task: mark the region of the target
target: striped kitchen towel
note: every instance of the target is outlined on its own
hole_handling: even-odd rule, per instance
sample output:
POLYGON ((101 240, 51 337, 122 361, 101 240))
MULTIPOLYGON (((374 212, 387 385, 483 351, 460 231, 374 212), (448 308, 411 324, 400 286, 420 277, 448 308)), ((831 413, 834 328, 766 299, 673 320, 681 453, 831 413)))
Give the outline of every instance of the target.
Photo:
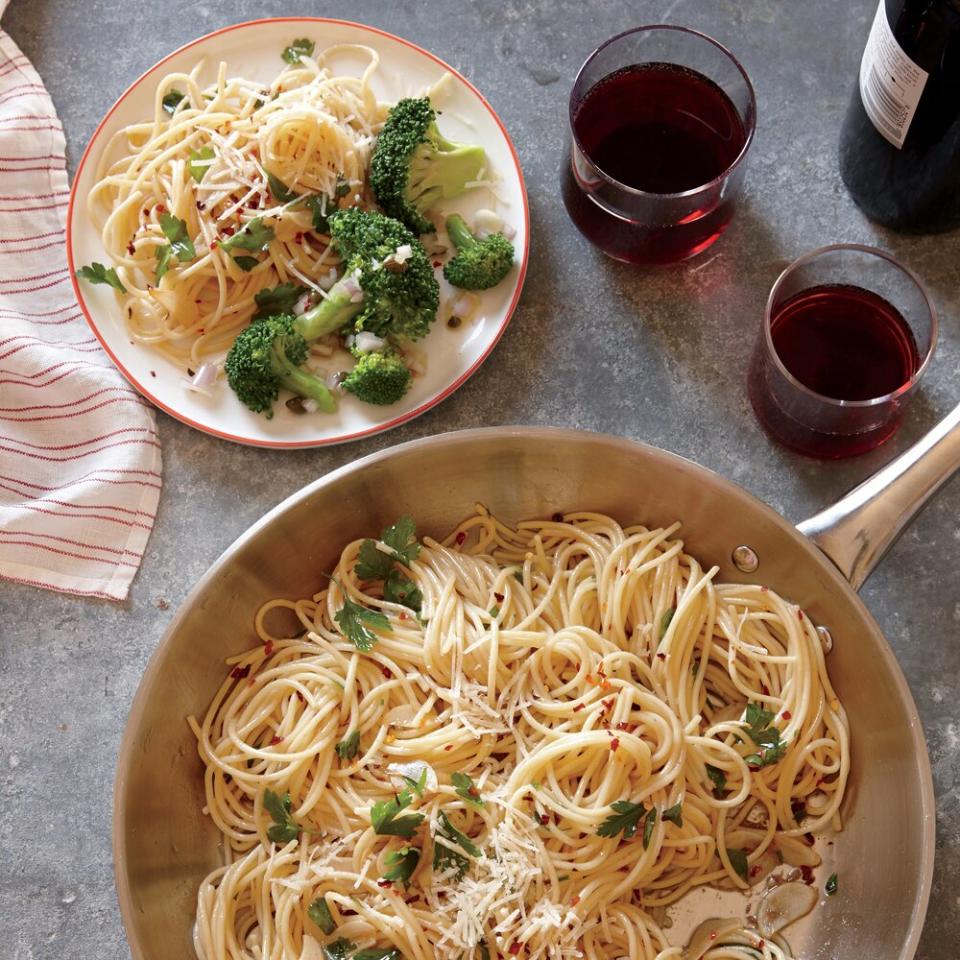
POLYGON ((51 100, 38 74, 6 33, 0 29, 0 578, 74 594, 124 600, 140 563, 154 521, 161 485, 161 455, 152 408, 116 372, 86 323, 74 298, 65 255, 65 220, 68 195, 63 132, 51 100))

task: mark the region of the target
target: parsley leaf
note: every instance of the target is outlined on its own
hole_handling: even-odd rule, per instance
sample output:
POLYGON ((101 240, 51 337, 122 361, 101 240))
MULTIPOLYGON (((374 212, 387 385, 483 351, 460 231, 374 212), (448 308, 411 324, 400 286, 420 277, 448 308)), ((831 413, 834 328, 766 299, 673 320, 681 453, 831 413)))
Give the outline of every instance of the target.
POLYGON ((394 947, 375 947, 359 951, 353 955, 353 960, 402 960, 402 954, 400 950, 394 947))
POLYGON ((285 183, 275 176, 267 171, 268 184, 270 191, 277 200, 281 203, 289 203, 298 199, 299 195, 290 189, 285 183))
POLYGON ((679 827, 683 827, 682 810, 682 803, 679 802, 672 807, 664 809, 661 815, 661 820, 672 822, 679 827))
POLYGON ((214 159, 215 153, 211 146, 207 146, 198 151, 191 149, 188 164, 188 170, 192 178, 198 183, 202 181, 210 165, 208 162, 214 159))
POLYGON ((463 773, 457 772, 452 774, 452 782, 455 788, 456 794, 473 806, 478 809, 483 809, 485 805, 471 777, 463 773))
POLYGON ((229 251, 239 249, 254 252, 266 251, 275 237, 274 229, 265 225, 262 217, 255 217, 245 223, 242 229, 219 243, 220 248, 229 251))
POLYGON ((383 595, 385 600, 403 605, 418 614, 422 605, 422 594, 419 588, 398 569, 393 569, 388 575, 384 585, 383 595))
POLYGON ((76 275, 80 278, 86 280, 92 284, 106 284, 125 294, 126 289, 120 281, 115 268, 106 268, 102 263, 94 262, 90 265, 79 268, 76 275))
POLYGON ((358 561, 356 565, 356 575, 362 579, 369 580, 385 579, 393 568, 393 560, 390 554, 384 552, 377 547, 375 540, 367 539, 362 542, 358 555, 358 561))
POLYGON ((293 41, 291 45, 287 46, 282 53, 282 59, 289 64, 294 65, 299 64, 301 56, 312 56, 315 49, 315 42, 307 38, 298 38, 293 41))
POLYGON ((642 842, 644 850, 648 848, 657 819, 657 808, 652 806, 645 816, 642 842))
POLYGON ((359 651, 366 652, 372 649, 378 638, 366 625, 388 632, 392 632, 388 618, 381 612, 375 611, 356 603, 345 595, 344 604, 336 614, 335 619, 343 634, 359 651))
POLYGON ((733 849, 727 848, 726 852, 731 865, 739 876, 746 882, 748 878, 748 861, 746 852, 741 849, 733 849))
POLYGON ((499 617, 501 610, 500 606, 498 604, 494 604, 489 610, 488 612, 492 619, 496 619, 499 617))
POLYGON ((394 524, 383 529, 380 539, 381 543, 391 549, 389 553, 377 548, 375 541, 368 539, 361 544, 357 567, 357 575, 364 579, 384 579, 392 568, 392 562, 397 561, 409 567, 419 554, 421 547, 416 538, 416 528, 414 520, 408 515, 404 515, 394 524))
POLYGON ((393 882, 399 882, 407 885, 420 860, 420 850, 411 846, 404 846, 398 850, 388 853, 385 858, 385 863, 388 868, 383 875, 383 879, 393 882))
POLYGON ((660 622, 660 636, 661 640, 665 636, 674 616, 676 612, 676 608, 671 606, 663 615, 660 622))
POLYGON ((308 908, 308 917, 324 934, 329 935, 333 933, 336 928, 331 912, 324 896, 314 900, 308 908))
POLYGON ((409 790, 404 789, 392 799, 388 801, 378 801, 372 807, 370 816, 372 825, 377 834, 403 837, 407 839, 411 838, 424 818, 424 814, 414 813, 400 817, 399 812, 411 805, 412 796, 409 790))
POLYGON ((253 257, 247 256, 235 256, 233 258, 235 263, 245 272, 249 272, 259 265, 260 261, 253 257))
POLYGON ((434 837, 433 869, 443 872, 454 870, 454 878, 460 881, 469 869, 470 861, 468 856, 475 857, 482 857, 482 851, 451 823, 443 811, 439 812, 440 825, 434 837))
POLYGON ((611 808, 614 812, 601 823, 597 830, 597 835, 604 837, 614 837, 622 831, 624 839, 631 839, 636 833, 640 819, 647 813, 646 809, 642 801, 636 804, 623 800, 612 802, 611 808))
POLYGON ((168 244, 156 249, 156 283, 159 284, 162 278, 168 270, 170 265, 169 261, 172 254, 172 247, 168 244))
POLYGON ((291 799, 288 792, 281 797, 270 789, 264 791, 263 804, 274 822, 268 829, 267 833, 270 840, 276 843, 286 843, 296 838, 301 833, 301 828, 290 814, 291 806, 291 799))
POLYGON ((187 225, 185 221, 165 212, 160 218, 161 230, 169 241, 173 253, 177 258, 179 262, 189 262, 196 258, 195 248, 187 230, 187 225))
POLYGON ((749 755, 744 758, 748 765, 754 768, 758 768, 776 763, 784 756, 788 743, 782 740, 780 731, 771 724, 775 714, 763 709, 759 704, 747 703, 745 718, 747 734, 756 746, 760 748, 759 752, 749 755))
POLYGON ((169 91, 162 99, 162 108, 168 115, 173 115, 179 105, 185 98, 185 94, 174 88, 169 91))
POLYGON ((254 299, 258 309, 251 319, 251 323, 271 316, 282 314, 292 314, 296 303, 307 290, 305 286, 291 282, 286 282, 272 288, 264 288, 255 295, 254 299))
POLYGON ((326 960, 346 960, 349 954, 354 948, 354 943, 341 937, 336 940, 328 944, 324 945, 322 949, 326 960))
POLYGON ((416 538, 416 527, 413 518, 407 514, 398 519, 396 523, 384 529, 381 535, 382 542, 393 549, 395 559, 408 567, 419 555, 421 547, 416 538))
POLYGON ((723 799, 726 794, 726 776, 723 770, 710 764, 705 764, 706 773, 713 784, 713 796, 718 799, 723 799))
POLYGON ((824 889, 827 896, 832 896, 838 892, 838 877, 837 873, 832 873, 826 882, 824 889))
POLYGON ((355 730, 348 734, 345 738, 336 744, 335 749, 338 756, 341 760, 351 760, 356 757, 359 751, 359 746, 360 736, 359 731, 355 730))

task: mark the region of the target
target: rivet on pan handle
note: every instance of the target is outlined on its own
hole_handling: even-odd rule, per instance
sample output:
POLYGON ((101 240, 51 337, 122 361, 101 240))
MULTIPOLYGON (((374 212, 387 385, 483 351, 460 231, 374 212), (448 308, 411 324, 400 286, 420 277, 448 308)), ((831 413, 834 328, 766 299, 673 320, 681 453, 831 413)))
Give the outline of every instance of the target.
POLYGON ((960 405, 917 443, 848 493, 836 503, 798 525, 798 529, 813 541, 839 569, 855 589, 859 589, 904 529, 960 466, 960 405))

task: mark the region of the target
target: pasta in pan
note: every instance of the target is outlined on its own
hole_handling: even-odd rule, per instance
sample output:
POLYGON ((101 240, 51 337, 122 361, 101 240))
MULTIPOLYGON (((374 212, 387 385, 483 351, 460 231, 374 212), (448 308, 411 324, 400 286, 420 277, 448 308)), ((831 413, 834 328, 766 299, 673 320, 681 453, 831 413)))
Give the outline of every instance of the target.
MULTIPOLYGON (((442 542, 417 541, 406 517, 375 540, 347 544, 325 588, 308 600, 272 600, 256 616, 259 645, 237 658, 202 722, 191 719, 205 770, 206 809, 224 838, 228 861, 206 879, 199 890, 195 942, 201 960, 242 957, 415 960, 504 957, 656 960, 682 956, 662 927, 663 909, 702 884, 747 890, 773 871, 817 865, 809 834, 840 827, 840 808, 850 764, 847 718, 830 684, 819 634, 802 610, 761 585, 715 584, 717 568, 703 569, 669 528, 622 527, 608 516, 584 512, 507 527, 481 507, 442 542), (280 607, 294 612, 304 628, 299 638, 274 637, 268 625, 280 607)), ((783 940, 729 927, 690 960, 788 956, 783 940)))

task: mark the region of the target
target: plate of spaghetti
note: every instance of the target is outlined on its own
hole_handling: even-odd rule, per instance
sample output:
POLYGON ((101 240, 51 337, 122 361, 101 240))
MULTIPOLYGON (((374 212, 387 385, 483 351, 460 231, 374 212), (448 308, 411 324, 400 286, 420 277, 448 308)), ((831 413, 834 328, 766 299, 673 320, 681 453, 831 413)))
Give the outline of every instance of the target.
POLYGON ((68 258, 79 304, 98 339, 127 380, 154 404, 187 424, 226 440, 271 447, 308 447, 351 440, 396 426, 426 411, 458 388, 489 355, 509 321, 522 289, 528 253, 529 216, 522 172, 509 136, 493 109, 465 78, 433 55, 402 39, 367 26, 321 18, 278 18, 231 26, 183 46, 128 87, 97 128, 78 166, 68 210, 68 258))

